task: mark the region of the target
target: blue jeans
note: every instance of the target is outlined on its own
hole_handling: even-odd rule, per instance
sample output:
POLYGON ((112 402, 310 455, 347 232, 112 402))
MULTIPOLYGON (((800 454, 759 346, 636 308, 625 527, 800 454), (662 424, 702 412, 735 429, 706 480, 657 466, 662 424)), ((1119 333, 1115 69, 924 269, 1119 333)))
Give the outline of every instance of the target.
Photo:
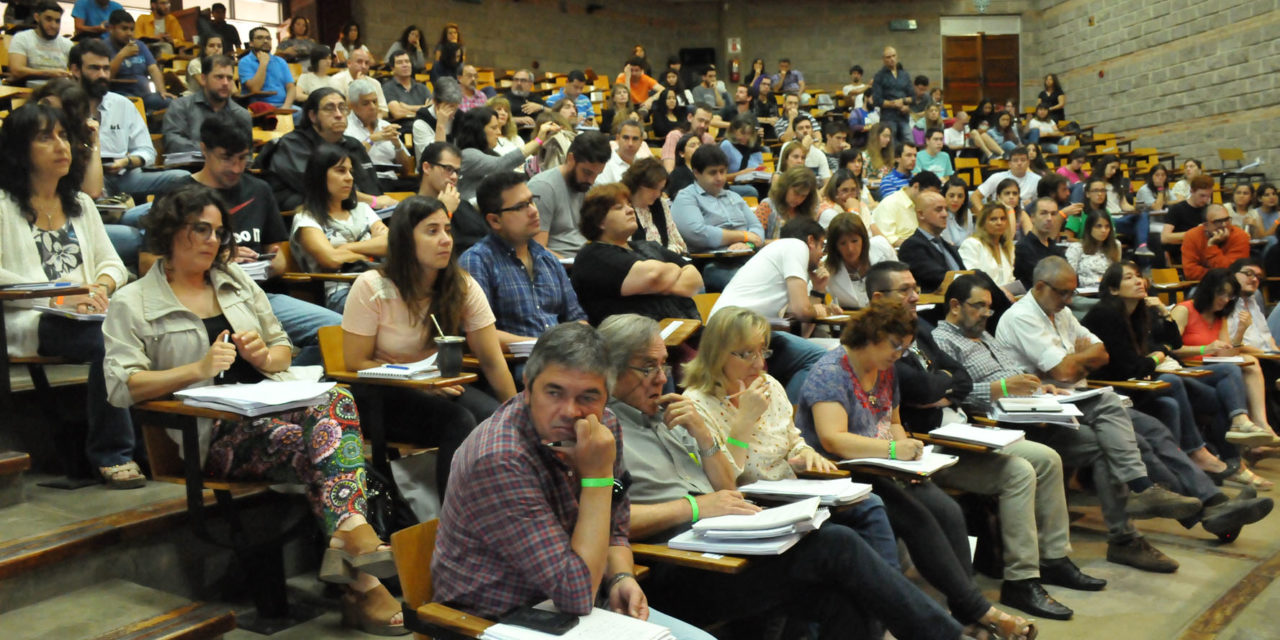
POLYGON ((108 401, 105 386, 104 366, 105 350, 101 323, 80 321, 49 315, 42 315, 38 324, 39 354, 43 356, 60 357, 89 364, 86 408, 88 428, 86 442, 86 454, 93 467, 109 467, 132 461, 135 445, 134 431, 128 409, 113 406, 108 401))
POLYGON ((268 293, 267 296, 273 312, 288 335, 292 344, 301 349, 293 361, 293 365, 317 365, 322 363, 318 340, 318 331, 320 327, 341 325, 342 315, 320 306, 284 294, 268 293))
POLYGON ((105 224, 105 228, 110 241, 116 252, 123 262, 125 266, 136 273, 138 264, 138 255, 143 245, 143 237, 139 230, 126 224, 105 224))
MULTIPOLYGON (((1172 432, 1158 418, 1136 410, 1128 410, 1140 454, 1148 472, 1148 477, 1154 482, 1164 485, 1176 493, 1205 501, 1220 493, 1209 477, 1190 460, 1175 441, 1172 432)), ((1179 521, 1185 528, 1190 528, 1200 521, 1200 513, 1179 521)))
POLYGON ((104 183, 105 189, 109 194, 125 193, 133 195, 142 196, 157 194, 163 192, 170 183, 189 176, 190 172, 183 170, 144 171, 140 169, 130 169, 122 174, 116 175, 104 174, 104 183))
POLYGON ((1149 228, 1149 215, 1147 211, 1112 215, 1112 222, 1116 233, 1123 233, 1135 237, 1135 248, 1148 244, 1149 228))
POLYGON ((832 512, 832 522, 852 529, 868 543, 884 561, 892 567, 901 570, 896 539, 887 515, 884 504, 880 497, 872 493, 866 499, 837 512, 832 512))
POLYGON ((125 225, 140 228, 142 219, 149 211, 153 203, 149 202, 144 202, 126 211, 121 217, 119 223, 125 225))
POLYGON ((718 293, 722 292, 743 263, 736 261, 725 261, 721 262, 710 262, 703 267, 702 272, 705 290, 709 293, 718 293))
POLYGON ((787 332, 773 331, 769 349, 773 352, 767 363, 769 373, 784 385, 791 403, 796 405, 799 401, 799 394, 808 375, 809 369, 826 353, 823 348, 803 338, 787 332))
POLYGON ((1145 394, 1139 406, 1142 410, 1160 419, 1169 429, 1175 441, 1183 452, 1189 453, 1204 447, 1205 443, 1196 424, 1194 412, 1182 377, 1171 374, 1162 374, 1157 379, 1171 385, 1167 390, 1145 394))

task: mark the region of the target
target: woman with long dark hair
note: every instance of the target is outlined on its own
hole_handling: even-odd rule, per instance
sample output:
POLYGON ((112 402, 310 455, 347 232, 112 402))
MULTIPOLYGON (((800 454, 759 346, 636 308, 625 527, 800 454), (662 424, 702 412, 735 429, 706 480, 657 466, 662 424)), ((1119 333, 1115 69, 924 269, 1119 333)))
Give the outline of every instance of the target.
POLYGON ((948 220, 947 225, 942 234, 943 238, 958 247, 975 231, 975 216, 970 202, 968 184, 958 176, 953 175, 943 184, 943 195, 947 202, 948 214, 948 220))
POLYGON ((362 50, 367 53, 373 58, 362 38, 360 25, 354 21, 350 21, 343 25, 340 37, 333 47, 334 56, 338 65, 344 65, 353 53, 358 50, 362 50))
POLYGON ((402 32, 398 39, 392 43, 388 50, 385 60, 392 61, 396 53, 403 51, 409 54, 414 74, 426 72, 426 55, 424 51, 426 44, 423 32, 415 25, 408 25, 402 32))
POLYGON ((872 264, 870 239, 864 222, 856 213, 844 212, 834 216, 827 227, 825 254, 823 265, 830 275, 826 289, 840 309, 848 310, 864 308, 868 305, 869 299, 864 279, 872 264))
POLYGON ((439 77, 447 77, 456 78, 460 73, 462 67, 466 60, 466 52, 460 30, 456 23, 447 23, 442 29, 441 34, 433 53, 434 61, 431 71, 431 77, 433 84, 439 77))
POLYGON ((485 177, 497 172, 515 170, 524 164, 526 158, 536 153, 542 146, 544 140, 548 140, 561 129, 553 122, 545 122, 540 126, 534 139, 500 157, 494 150, 503 135, 502 126, 497 113, 486 105, 462 113, 455 128, 455 142, 462 152, 462 163, 457 187, 461 198, 470 201, 474 200, 476 188, 485 177))
POLYGON ((445 206, 437 199, 414 196, 397 205, 387 237, 387 256, 383 267, 360 274, 353 285, 343 314, 344 354, 347 367, 355 371, 389 364, 418 362, 438 352, 436 321, 446 336, 465 336, 469 350, 478 358, 487 392, 478 385, 452 386, 429 391, 395 388, 379 389, 386 412, 384 424, 389 439, 440 448, 436 477, 440 494, 444 493, 453 452, 475 425, 489 417, 501 402, 516 394, 515 384, 502 353, 493 314, 481 287, 459 265, 453 247, 450 219, 445 206))
POLYGON ((772 183, 767 197, 760 200, 755 210, 755 214, 765 229, 765 241, 779 238, 781 227, 795 217, 807 217, 816 219, 817 211, 815 207, 818 200, 817 179, 813 172, 806 167, 798 165, 791 167, 772 183))
POLYGON ((279 42, 275 53, 287 61, 302 63, 304 70, 310 70, 310 55, 312 50, 319 45, 311 35, 310 30, 311 24, 308 18, 301 16, 295 16, 290 21, 287 32, 288 37, 279 42))
POLYGON ((1094 211, 1085 219, 1083 232, 1079 242, 1073 243, 1067 248, 1065 257, 1075 271, 1078 279, 1078 287, 1091 287, 1098 286, 1104 274, 1110 266, 1120 261, 1121 255, 1121 248, 1112 225, 1110 216, 1103 212, 1094 211))
POLYGON ((666 188, 666 194, 673 199, 679 191, 694 183, 695 179, 689 164, 689 160, 698 147, 702 144, 700 136, 690 133, 681 137, 677 143, 675 151, 676 167, 671 171, 666 188))
POLYGON ((1149 169, 1146 180, 1135 196, 1135 206, 1141 211, 1159 211, 1167 208, 1169 197, 1169 170, 1162 164, 1157 163, 1149 169))
POLYGON ((1119 159, 1113 155, 1104 155, 1096 161, 1089 181, 1098 178, 1105 182, 1107 191, 1106 210, 1113 216, 1113 224, 1117 233, 1123 233, 1133 238, 1135 255, 1150 257, 1155 254, 1148 247, 1150 221, 1148 212, 1135 208, 1132 201, 1133 195, 1130 181, 1122 173, 1119 159))
POLYGON ((223 38, 219 35, 202 36, 196 57, 188 62, 186 73, 187 95, 203 90, 201 79, 203 78, 202 69, 203 60, 209 56, 224 54, 223 38))
POLYGON ((1065 121, 1066 94, 1056 74, 1051 73, 1044 76, 1043 89, 1038 95, 1038 102, 1049 106, 1049 116, 1056 122, 1065 121))
POLYGON ((635 211, 638 228, 632 240, 647 240, 678 254, 688 254, 688 248, 671 216, 669 199, 664 192, 669 176, 661 161, 655 157, 636 159, 619 180, 630 192, 631 203, 635 211))
POLYGON ((681 128, 681 124, 686 122, 685 107, 680 104, 680 95, 678 89, 664 89, 656 102, 654 102, 652 114, 652 127, 654 135, 661 140, 674 129, 681 128))
MULTIPOLYGON (((326 144, 319 146, 308 161, 303 180, 306 189, 303 205, 294 216, 290 243, 293 254, 305 270, 313 272, 359 272, 369 269, 370 261, 382 258, 387 250, 387 228, 370 206, 356 201, 351 159, 341 147, 326 144)), ((325 281, 325 306, 339 313, 343 311, 350 285, 344 282, 325 281)))

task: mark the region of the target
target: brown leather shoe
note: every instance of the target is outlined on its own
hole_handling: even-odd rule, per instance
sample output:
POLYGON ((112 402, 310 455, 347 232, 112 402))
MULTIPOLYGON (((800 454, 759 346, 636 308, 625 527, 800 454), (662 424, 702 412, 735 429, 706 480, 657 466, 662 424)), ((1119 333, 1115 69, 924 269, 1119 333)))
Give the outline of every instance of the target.
POLYGON ((1173 573, 1179 568, 1178 563, 1155 548, 1142 537, 1136 537, 1125 543, 1108 542, 1107 561, 1127 565, 1141 570, 1162 573, 1173 573))

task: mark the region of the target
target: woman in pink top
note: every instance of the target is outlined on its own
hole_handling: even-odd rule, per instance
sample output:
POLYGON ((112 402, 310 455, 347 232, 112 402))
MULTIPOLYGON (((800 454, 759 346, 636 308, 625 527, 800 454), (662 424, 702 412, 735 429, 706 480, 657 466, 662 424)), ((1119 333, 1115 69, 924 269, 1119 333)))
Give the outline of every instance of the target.
MULTIPOLYGON (((385 413, 383 424, 388 439, 440 448, 437 466, 438 488, 442 497, 453 453, 477 423, 489 417, 499 404, 516 394, 515 385, 500 348, 493 314, 484 293, 472 277, 460 268, 453 253, 450 219, 444 204, 433 198, 415 196, 402 201, 391 218, 385 267, 363 273, 352 285, 343 315, 344 353, 347 369, 358 371, 390 363, 417 362, 435 353, 437 332, 430 316, 434 315, 445 335, 465 335, 470 352, 478 358, 489 394, 478 385, 445 387, 428 392, 394 387, 371 387, 380 393, 385 413)), ((357 393, 357 400, 366 400, 367 393, 357 393)))
POLYGON ((1201 280, 1192 299, 1178 304, 1169 312, 1182 334, 1183 348, 1174 352, 1177 357, 1238 356, 1246 360, 1242 371, 1250 418, 1255 424, 1272 431, 1266 419, 1265 382, 1257 360, 1254 356, 1239 353, 1236 346, 1248 324, 1243 323, 1237 336, 1229 336, 1226 320, 1233 311, 1240 294, 1240 286, 1234 274, 1226 269, 1211 269, 1201 280))
POLYGON ((1086 150, 1077 148, 1069 154, 1067 164, 1057 169, 1056 173, 1066 178, 1072 186, 1083 181, 1085 174, 1083 165, 1089 155, 1086 150))

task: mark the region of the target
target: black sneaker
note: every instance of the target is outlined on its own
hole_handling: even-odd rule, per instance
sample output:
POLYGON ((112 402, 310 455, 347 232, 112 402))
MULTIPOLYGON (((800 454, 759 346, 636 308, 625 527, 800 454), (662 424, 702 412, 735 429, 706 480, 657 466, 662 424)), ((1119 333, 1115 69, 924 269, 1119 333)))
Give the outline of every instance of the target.
POLYGON ((1203 510, 1201 526, 1224 542, 1234 541, 1243 526, 1254 523, 1262 519, 1271 512, 1274 502, 1269 498, 1255 498, 1230 500, 1203 510))

